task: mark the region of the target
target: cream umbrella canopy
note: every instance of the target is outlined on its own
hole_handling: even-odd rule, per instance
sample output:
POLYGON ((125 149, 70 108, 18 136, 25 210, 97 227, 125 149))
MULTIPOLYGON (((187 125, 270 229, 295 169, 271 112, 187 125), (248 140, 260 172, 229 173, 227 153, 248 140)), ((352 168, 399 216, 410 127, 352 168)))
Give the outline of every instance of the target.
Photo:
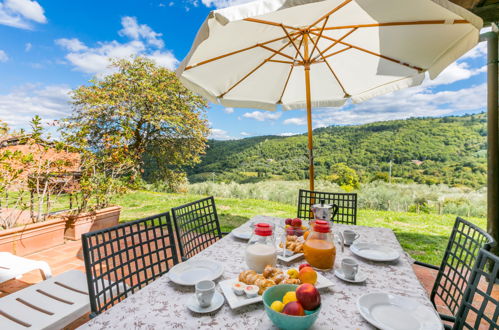
POLYGON ((477 44, 482 20, 470 12, 446 0, 261 0, 240 5, 212 11, 199 30, 190 51, 177 70, 177 74, 184 85, 214 103, 230 107, 256 108, 266 110, 307 109, 310 190, 314 190, 314 172, 312 134, 312 107, 340 107, 349 99, 356 103, 400 89, 421 84, 427 70, 431 79, 435 78, 441 71, 477 44))

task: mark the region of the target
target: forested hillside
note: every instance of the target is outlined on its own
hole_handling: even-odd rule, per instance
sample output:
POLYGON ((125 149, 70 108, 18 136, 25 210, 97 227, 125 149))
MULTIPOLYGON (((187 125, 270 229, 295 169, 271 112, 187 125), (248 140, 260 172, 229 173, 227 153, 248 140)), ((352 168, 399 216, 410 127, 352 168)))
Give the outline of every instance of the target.
MULTIPOLYGON (((376 180, 389 180, 390 160, 392 164, 392 173, 391 177, 393 182, 413 182, 431 184, 463 185, 473 187, 483 187, 486 181, 486 118, 484 114, 478 114, 459 117, 422 118, 380 122, 355 126, 333 126, 314 130, 315 161, 317 178, 333 180, 338 169, 338 163, 342 163, 355 171, 361 183, 376 180)), ((306 134, 288 137, 267 136, 228 141, 210 141, 207 153, 200 164, 188 170, 190 182, 197 182, 206 180, 248 182, 272 178, 294 180, 307 178, 308 163, 306 134)))

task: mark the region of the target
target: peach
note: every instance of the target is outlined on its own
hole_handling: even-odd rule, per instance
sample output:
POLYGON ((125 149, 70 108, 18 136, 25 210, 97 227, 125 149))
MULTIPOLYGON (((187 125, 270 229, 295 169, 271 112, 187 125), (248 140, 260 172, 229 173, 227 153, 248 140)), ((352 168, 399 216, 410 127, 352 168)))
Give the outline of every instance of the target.
POLYGON ((320 294, 316 288, 312 284, 306 283, 299 286, 296 290, 296 296, 298 301, 305 310, 314 310, 320 305, 321 301, 320 294))
POLYGON ((300 269, 298 277, 302 283, 308 283, 314 285, 317 281, 317 272, 312 268, 307 266, 300 269))
POLYGON ((281 312, 288 315, 299 316, 304 316, 305 314, 303 306, 298 302, 297 301, 294 301, 290 302, 285 305, 283 311, 281 312))

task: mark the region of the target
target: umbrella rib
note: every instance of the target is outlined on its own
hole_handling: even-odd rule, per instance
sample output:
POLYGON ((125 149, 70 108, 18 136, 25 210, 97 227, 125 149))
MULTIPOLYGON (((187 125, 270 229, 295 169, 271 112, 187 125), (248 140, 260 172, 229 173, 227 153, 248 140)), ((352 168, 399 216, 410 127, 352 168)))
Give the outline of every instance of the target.
MULTIPOLYGON (((348 50, 352 48, 351 46, 348 46, 340 50, 327 55, 324 55, 323 58, 324 59, 328 58, 343 52, 348 50)), ((325 53, 325 52, 326 51, 322 52, 325 53)))
POLYGON ((353 0, 345 0, 345 1, 327 13, 313 23, 309 25, 309 29, 313 26, 317 25, 320 22, 324 19, 328 18, 334 13, 352 1, 353 0))
POLYGON ((294 67, 295 63, 290 61, 277 60, 271 59, 272 60, 268 60, 268 62, 276 63, 280 63, 284 64, 293 65, 294 67))
MULTIPOLYGON (((242 19, 245 21, 257 23, 274 26, 279 27, 283 25, 284 24, 280 23, 264 20, 252 18, 244 18, 246 19, 242 19)), ((298 28, 286 25, 284 25, 286 28, 298 31, 300 31, 300 29, 298 28)))
MULTIPOLYGON (((339 41, 337 42, 346 46, 349 46, 358 50, 384 59, 413 69, 419 71, 419 72, 424 71, 422 68, 406 63, 403 62, 381 54, 376 53, 358 46, 336 39, 326 36, 323 35, 323 38, 333 41, 339 41)), ((312 34, 317 35, 317 33, 315 32, 311 32, 312 34)))
MULTIPOLYGON (((335 41, 329 46, 324 50, 323 49, 323 54, 325 53, 336 45, 347 37, 355 31, 358 29, 356 28, 354 28, 351 30, 340 38, 340 39, 337 40, 339 41, 335 41)), ((321 56, 319 55, 312 60, 314 61, 321 56)))
POLYGON ((327 16, 323 24, 318 37, 317 38, 314 43, 314 47, 313 47, 311 52, 310 53, 309 58, 312 58, 315 50, 316 49, 320 39, 321 39, 324 29, 328 21, 330 16, 327 16))
MULTIPOLYGON (((218 96, 218 98, 222 98, 233 89, 239 85, 240 83, 246 79, 252 74, 269 61, 276 55, 278 54, 274 53, 271 56, 265 59, 259 64, 234 84, 228 89, 224 92, 218 96)), ((290 39, 284 46, 279 49, 279 51, 281 51, 288 46, 292 41, 293 43, 293 39, 290 39)), ((296 36, 295 39, 296 39, 300 36, 296 36)))
MULTIPOLYGON (((186 71, 195 67, 197 67, 217 60, 233 55, 246 51, 271 43, 282 40, 287 38, 287 36, 283 36, 285 37, 281 37, 266 41, 262 43, 255 44, 255 45, 244 48, 224 54, 214 57, 186 67, 185 69, 186 71)), ((297 33, 298 32, 294 32, 290 34, 294 37, 297 33)))
MULTIPOLYGON (((286 90, 292 73, 294 69, 294 65, 291 65, 290 70, 289 72, 279 99, 277 103, 282 103, 282 98, 286 90)), ((302 38, 298 47, 299 48, 301 48, 303 42, 303 38, 302 38)), ((298 56, 298 52, 297 52, 294 57, 295 62, 298 56)))
MULTIPOLYGON (((467 24, 470 22, 466 20, 455 20, 451 23, 446 23, 445 20, 428 20, 424 21, 402 21, 394 22, 376 23, 368 24, 346 25, 342 26, 328 27, 324 29, 326 31, 342 29, 361 28, 377 27, 392 26, 416 25, 427 25, 450 24, 467 24)), ((310 31, 319 31, 319 28, 314 28, 310 31)))
POLYGON ((293 57, 290 56, 274 49, 266 46, 264 45, 259 45, 260 47, 270 51, 274 53, 282 56, 287 58, 291 60, 294 60, 293 57))
POLYGON ((346 91, 343 84, 341 82, 333 69, 324 56, 322 51, 318 48, 317 49, 324 62, 327 66, 337 82, 341 88, 345 96, 343 97, 350 97, 350 94, 346 92, 346 91))
MULTIPOLYGON (((280 25, 289 40, 294 47, 297 52, 305 63, 305 59, 301 53, 299 49, 294 42, 294 41, 291 37, 291 36, 287 30, 286 30, 285 26, 281 24, 282 25, 280 25)), ((295 39, 296 41, 296 38, 295 39)))

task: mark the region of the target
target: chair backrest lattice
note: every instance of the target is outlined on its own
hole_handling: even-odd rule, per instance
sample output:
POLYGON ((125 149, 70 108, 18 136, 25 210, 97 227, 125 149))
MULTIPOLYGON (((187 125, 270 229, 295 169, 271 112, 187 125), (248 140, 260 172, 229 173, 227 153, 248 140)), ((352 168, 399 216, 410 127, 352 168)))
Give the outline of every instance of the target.
POLYGON ((499 257, 486 250, 482 249, 479 254, 477 261, 470 277, 469 284, 464 294, 461 305, 457 314, 453 329, 493 329, 498 330, 499 308, 498 294, 494 292, 494 285, 496 289, 499 284, 499 257))
POLYGON ((82 235, 82 241, 91 307, 91 317, 99 314, 147 285, 167 272, 178 262, 178 258, 170 215, 168 212, 146 218, 121 224, 110 228, 88 233, 82 235))
POLYGON ((338 212, 332 220, 333 222, 338 223, 357 225, 357 193, 336 193, 312 191, 300 189, 298 199, 298 208, 297 217, 303 219, 313 219, 313 214, 310 207, 314 204, 318 204, 322 200, 324 200, 325 204, 334 204, 338 206, 338 212))
POLYGON ((200 252, 222 238, 220 226, 214 199, 212 196, 177 207, 171 209, 174 221, 177 237, 179 244, 179 248, 182 260, 186 260, 200 252))
POLYGON ((437 298, 449 309, 454 317, 457 313, 465 291, 474 265, 478 257, 480 249, 490 250, 495 243, 492 237, 486 231, 471 223, 459 217, 457 217, 455 222, 444 256, 431 293, 431 299, 435 306, 440 305, 437 298))

